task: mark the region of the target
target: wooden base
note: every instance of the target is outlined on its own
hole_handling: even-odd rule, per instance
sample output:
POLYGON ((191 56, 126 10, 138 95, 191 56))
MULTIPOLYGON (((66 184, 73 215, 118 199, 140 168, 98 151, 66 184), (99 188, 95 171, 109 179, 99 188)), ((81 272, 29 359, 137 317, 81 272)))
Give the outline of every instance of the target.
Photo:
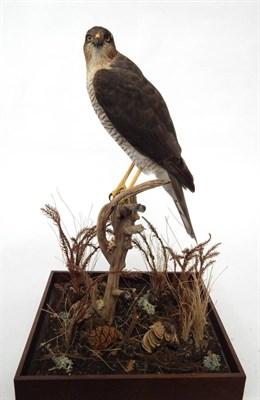
POLYGON ((147 375, 102 375, 38 376, 27 375, 27 370, 44 316, 42 309, 46 308, 55 283, 68 281, 69 277, 68 272, 52 271, 49 279, 19 365, 14 379, 16 400, 133 400, 242 400, 246 377, 241 365, 212 302, 209 303, 209 318, 214 329, 231 372, 227 373, 200 373, 147 375))

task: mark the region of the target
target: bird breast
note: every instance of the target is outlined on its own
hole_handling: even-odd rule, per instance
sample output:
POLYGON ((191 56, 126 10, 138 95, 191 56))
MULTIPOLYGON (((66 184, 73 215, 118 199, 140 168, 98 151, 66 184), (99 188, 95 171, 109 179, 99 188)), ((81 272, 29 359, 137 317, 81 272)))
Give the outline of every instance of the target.
POLYGON ((99 104, 95 95, 95 91, 93 83, 94 76, 90 73, 87 80, 87 88, 89 95, 91 103, 100 121, 104 127, 111 136, 117 143, 126 153, 135 164, 138 167, 145 173, 154 173, 157 177, 157 175, 162 169, 159 165, 139 152, 126 140, 123 137, 109 119, 104 110, 99 104))

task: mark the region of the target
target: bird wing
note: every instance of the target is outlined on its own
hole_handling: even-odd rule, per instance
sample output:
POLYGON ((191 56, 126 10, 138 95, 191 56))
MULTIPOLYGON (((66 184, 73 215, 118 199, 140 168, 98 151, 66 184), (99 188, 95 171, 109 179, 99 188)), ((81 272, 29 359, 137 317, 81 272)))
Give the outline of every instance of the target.
POLYGON ((193 177, 181 156, 181 148, 178 142, 175 130, 166 104, 160 93, 144 76, 136 65, 131 60, 120 54, 111 65, 109 69, 101 69, 95 73, 93 82, 96 98, 106 114, 119 133, 137 150, 141 153, 154 161, 168 172, 175 176, 182 186, 194 191, 193 177))

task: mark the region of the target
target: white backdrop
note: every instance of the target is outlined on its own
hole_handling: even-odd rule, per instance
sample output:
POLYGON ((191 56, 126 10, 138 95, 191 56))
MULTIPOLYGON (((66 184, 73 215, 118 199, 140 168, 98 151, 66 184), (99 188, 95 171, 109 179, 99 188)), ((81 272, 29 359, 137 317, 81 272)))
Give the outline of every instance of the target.
MULTIPOLYGON (((185 159, 195 178, 196 192, 185 194, 194 228, 199 241, 207 239, 208 233, 212 233, 212 243, 221 242, 221 252, 214 270, 215 281, 212 297, 223 322, 247 375, 245 400, 258 400, 258 345, 259 311, 257 306, 259 283, 257 250, 258 216, 258 98, 258 1, 229 1, 111 2, 63 1, 43 2, 3 1, 1 5, 2 17, 2 53, 3 57, 2 90, 3 95, 1 141, 1 170, 2 294, 1 347, 2 355, 1 400, 14 400, 12 380, 49 274, 51 269, 64 269, 57 240, 45 217, 41 214, 40 207, 55 200, 72 237, 75 233, 71 216, 60 197, 66 202, 80 223, 84 223, 89 215, 94 222, 99 210, 129 164, 128 158, 106 133, 92 110, 85 87, 85 63, 82 48, 86 31, 94 25, 104 26, 113 32, 118 50, 137 63, 145 75, 162 93, 170 110, 185 159)), ((162 188, 139 196, 139 201, 147 206, 145 216, 166 236, 165 218, 169 218, 171 227, 182 248, 193 244, 175 218, 180 219, 171 200, 162 188)), ((129 267, 144 268, 141 258, 135 253, 129 257, 129 267)), ((107 265, 101 258, 96 268, 107 269, 107 265)), ((179 245, 169 238, 178 251, 179 245)))

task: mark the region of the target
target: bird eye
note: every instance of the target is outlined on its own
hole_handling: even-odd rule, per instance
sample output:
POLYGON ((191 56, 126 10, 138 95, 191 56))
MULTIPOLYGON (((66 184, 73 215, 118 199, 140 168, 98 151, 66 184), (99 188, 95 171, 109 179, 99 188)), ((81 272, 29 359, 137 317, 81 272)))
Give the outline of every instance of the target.
POLYGON ((86 40, 88 43, 92 41, 92 36, 88 34, 86 36, 86 40))
POLYGON ((107 35, 104 36, 104 40, 108 43, 111 41, 111 36, 107 34, 107 35))

